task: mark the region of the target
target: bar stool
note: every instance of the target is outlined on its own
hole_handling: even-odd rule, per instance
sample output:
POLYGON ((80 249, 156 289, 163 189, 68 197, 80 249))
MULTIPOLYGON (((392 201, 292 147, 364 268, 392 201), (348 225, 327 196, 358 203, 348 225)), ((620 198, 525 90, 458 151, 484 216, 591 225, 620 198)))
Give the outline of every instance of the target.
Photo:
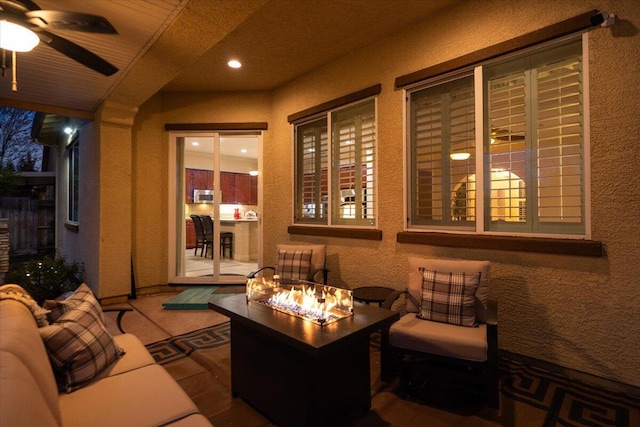
POLYGON ((229 249, 229 258, 233 258, 233 232, 220 232, 220 247, 221 257, 225 257, 226 249, 229 249))

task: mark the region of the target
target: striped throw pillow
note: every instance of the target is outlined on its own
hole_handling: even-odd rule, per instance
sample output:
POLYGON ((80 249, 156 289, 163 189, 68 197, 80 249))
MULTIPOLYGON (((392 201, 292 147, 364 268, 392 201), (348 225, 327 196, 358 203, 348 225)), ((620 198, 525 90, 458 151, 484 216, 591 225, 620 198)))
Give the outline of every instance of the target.
POLYGON ((422 296, 420 309, 417 316, 422 319, 447 323, 455 325, 473 327, 477 326, 475 314, 475 295, 479 285, 481 273, 473 274, 461 272, 439 272, 427 269, 421 267, 422 279, 422 296))
POLYGON ((278 250, 278 254, 275 272, 279 275, 282 283, 288 284, 292 283, 296 280, 309 280, 311 271, 311 264, 312 250, 299 251, 283 250, 278 250))

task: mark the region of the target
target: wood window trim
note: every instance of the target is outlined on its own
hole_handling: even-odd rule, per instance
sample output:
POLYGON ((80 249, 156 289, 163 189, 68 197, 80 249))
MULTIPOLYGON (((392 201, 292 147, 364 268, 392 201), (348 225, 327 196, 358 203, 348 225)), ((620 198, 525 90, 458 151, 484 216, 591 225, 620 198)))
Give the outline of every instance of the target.
POLYGON ((381 93, 381 84, 377 84, 352 93, 326 102, 290 115, 287 117, 289 124, 311 116, 324 112, 373 96, 377 95, 381 93))
POLYGON ((288 234, 316 236, 335 237, 345 238, 382 241, 382 231, 375 229, 362 229, 335 227, 305 226, 292 225, 288 227, 288 234))
POLYGON ((403 243, 451 247, 459 247, 483 249, 529 252, 594 257, 606 257, 604 246, 602 242, 590 240, 543 238, 536 238, 508 236, 441 233, 433 232, 406 232, 397 233, 396 242, 403 243))
POLYGON ((597 14, 598 10, 591 10, 580 15, 511 39, 450 60, 445 62, 395 78, 395 88, 399 89, 412 84, 450 72, 458 70, 513 52, 584 30, 592 26, 590 19, 597 14))
POLYGON ((165 131, 255 131, 259 130, 261 131, 268 130, 268 122, 220 122, 218 123, 169 123, 165 124, 165 131))

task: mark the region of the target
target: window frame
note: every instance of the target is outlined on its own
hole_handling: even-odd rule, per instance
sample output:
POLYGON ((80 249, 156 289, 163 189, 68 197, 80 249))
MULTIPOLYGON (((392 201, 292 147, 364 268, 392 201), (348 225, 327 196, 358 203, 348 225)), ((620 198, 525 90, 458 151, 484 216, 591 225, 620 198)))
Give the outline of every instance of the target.
POLYGON ((398 240, 411 241, 406 236, 410 232, 461 233, 477 235, 509 236, 531 238, 574 239, 591 239, 590 168, 589 99, 588 33, 580 32, 504 54, 451 72, 410 84, 404 87, 405 143, 405 189, 404 193, 405 223, 405 232, 398 236, 398 240), (581 39, 583 101, 582 106, 583 151, 582 171, 583 175, 583 192, 584 232, 580 234, 531 232, 524 232, 509 230, 501 231, 491 230, 485 226, 485 201, 486 186, 484 156, 486 156, 484 141, 490 137, 486 124, 485 98, 486 94, 485 81, 483 74, 484 69, 508 61, 512 58, 520 58, 534 55, 545 50, 552 50, 557 46, 560 50, 563 44, 571 43, 581 39), (412 126, 411 95, 446 82, 462 78, 470 73, 474 75, 475 116, 476 184, 475 209, 476 213, 475 226, 470 228, 441 225, 418 225, 412 222, 411 215, 414 209, 412 205, 412 185, 413 173, 411 156, 413 152, 412 137, 412 126))
POLYGON ((80 160, 80 143, 79 132, 76 131, 71 137, 69 142, 65 148, 67 156, 66 162, 67 166, 67 186, 66 223, 73 226, 79 225, 79 214, 80 160))
MULTIPOLYGON (((378 161, 377 157, 378 151, 378 127, 377 96, 380 90, 380 84, 374 87, 377 93, 370 93, 366 96, 347 102, 342 102, 320 112, 295 120, 290 120, 292 127, 292 139, 294 143, 293 158, 293 193, 294 199, 292 216, 294 225, 288 231, 293 234, 314 234, 314 228, 325 229, 335 228, 340 229, 359 229, 374 230, 378 227, 377 178, 378 161), (366 203, 374 206, 364 207, 363 218, 340 218, 341 213, 337 201, 341 196, 340 183, 340 168, 336 170, 335 163, 340 161, 334 145, 335 141, 334 134, 335 115, 350 110, 356 111, 363 108, 368 108, 367 104, 372 104, 373 120, 373 165, 372 169, 373 195, 373 201, 367 199, 366 203), (314 215, 322 206, 322 211, 328 214, 312 219, 304 219, 301 214, 304 209, 304 197, 302 193, 301 182, 304 178, 304 172, 301 167, 302 159, 300 154, 301 150, 299 136, 299 129, 317 122, 323 122, 326 129, 326 185, 327 189, 326 206, 320 194, 321 203, 313 208, 314 215), (373 218, 367 220, 366 215, 373 210, 373 218)), ((346 237, 371 239, 373 235, 366 233, 361 235, 357 233, 346 237)), ((362 140, 358 140, 356 151, 362 151, 362 140)), ((358 195, 353 198, 359 200, 366 197, 358 195)), ((350 95, 340 99, 354 98, 350 95)), ((376 241, 379 237, 373 237, 376 241)))

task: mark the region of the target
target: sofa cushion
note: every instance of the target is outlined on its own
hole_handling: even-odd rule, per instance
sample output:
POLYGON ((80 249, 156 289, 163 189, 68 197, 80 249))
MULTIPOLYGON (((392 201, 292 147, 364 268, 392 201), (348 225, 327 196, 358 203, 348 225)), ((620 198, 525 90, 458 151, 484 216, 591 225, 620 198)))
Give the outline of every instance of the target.
POLYGON ((301 251, 297 250, 285 250, 279 249, 276 266, 276 274, 280 275, 280 279, 282 283, 291 283, 295 280, 306 280, 310 279, 312 250, 301 251))
MULTIPOLYGON (((42 340, 38 332, 38 328, 30 310, 20 302, 12 300, 0 300, 0 406, 3 413, 0 418, 4 418, 4 411, 30 411, 40 408, 39 395, 45 400, 47 409, 58 423, 62 424, 58 402, 58 391, 55 378, 42 340), (25 380, 25 389, 14 390, 12 385, 17 375, 21 382, 25 380), (20 393, 31 393, 31 387, 36 388, 40 394, 33 394, 24 401, 20 393), (31 386, 27 386, 28 379, 23 376, 28 374, 35 384, 31 386), (18 360, 24 366, 24 370, 15 366, 18 360)), ((41 425, 38 423, 28 423, 27 425, 41 425)), ((43 413, 43 420, 49 416, 43 413)), ((50 425, 44 420, 42 425, 50 425)), ((0 421, 0 426, 6 425, 0 421)))
POLYGON ((415 257, 409 257, 408 262, 409 271, 407 303, 407 311, 417 313, 420 307, 422 287, 422 275, 420 267, 436 271, 449 272, 481 273, 480 283, 475 295, 475 310, 477 322, 485 323, 489 293, 490 267, 490 261, 484 261, 463 260, 455 259, 435 259, 415 257))
POLYGON ((108 366, 96 376, 96 380, 110 376, 117 375, 156 363, 153 357, 149 352, 139 338, 132 334, 127 333, 113 336, 115 344, 124 351, 124 355, 119 358, 108 366))
POLYGON ((75 291, 66 293, 55 300, 44 300, 43 307, 49 311, 48 316, 49 321, 53 323, 64 314, 70 311, 83 302, 88 302, 104 324, 105 321, 101 306, 88 286, 83 283, 75 291))
POLYGON ((389 343, 394 347, 442 356, 480 362, 485 362, 487 358, 486 324, 481 324, 476 328, 463 327, 445 323, 422 320, 411 314, 407 314, 391 325, 389 333, 389 343))
POLYGON ((64 427, 103 427, 122 426, 141 427, 167 425, 198 412, 197 407, 175 380, 161 366, 154 364, 120 375, 116 375, 101 379, 71 393, 60 395, 60 405, 64 427))
POLYGON ((90 301, 84 301, 72 310, 59 317, 54 324, 44 327, 39 330, 48 352, 49 358, 58 376, 60 389, 69 392, 81 387, 93 379, 103 370, 123 354, 123 350, 116 346, 113 339, 90 301))
POLYGON ((58 420, 59 414, 53 413, 46 399, 41 388, 33 374, 23 360, 8 351, 0 350, 0 426, 20 426, 57 427, 62 426, 58 420))
POLYGON ((444 273, 422 268, 420 268, 423 276, 422 285, 422 296, 420 309, 417 316, 421 319, 442 322, 462 326, 477 326, 475 315, 475 295, 480 279, 480 273, 472 274, 453 272, 444 273))

